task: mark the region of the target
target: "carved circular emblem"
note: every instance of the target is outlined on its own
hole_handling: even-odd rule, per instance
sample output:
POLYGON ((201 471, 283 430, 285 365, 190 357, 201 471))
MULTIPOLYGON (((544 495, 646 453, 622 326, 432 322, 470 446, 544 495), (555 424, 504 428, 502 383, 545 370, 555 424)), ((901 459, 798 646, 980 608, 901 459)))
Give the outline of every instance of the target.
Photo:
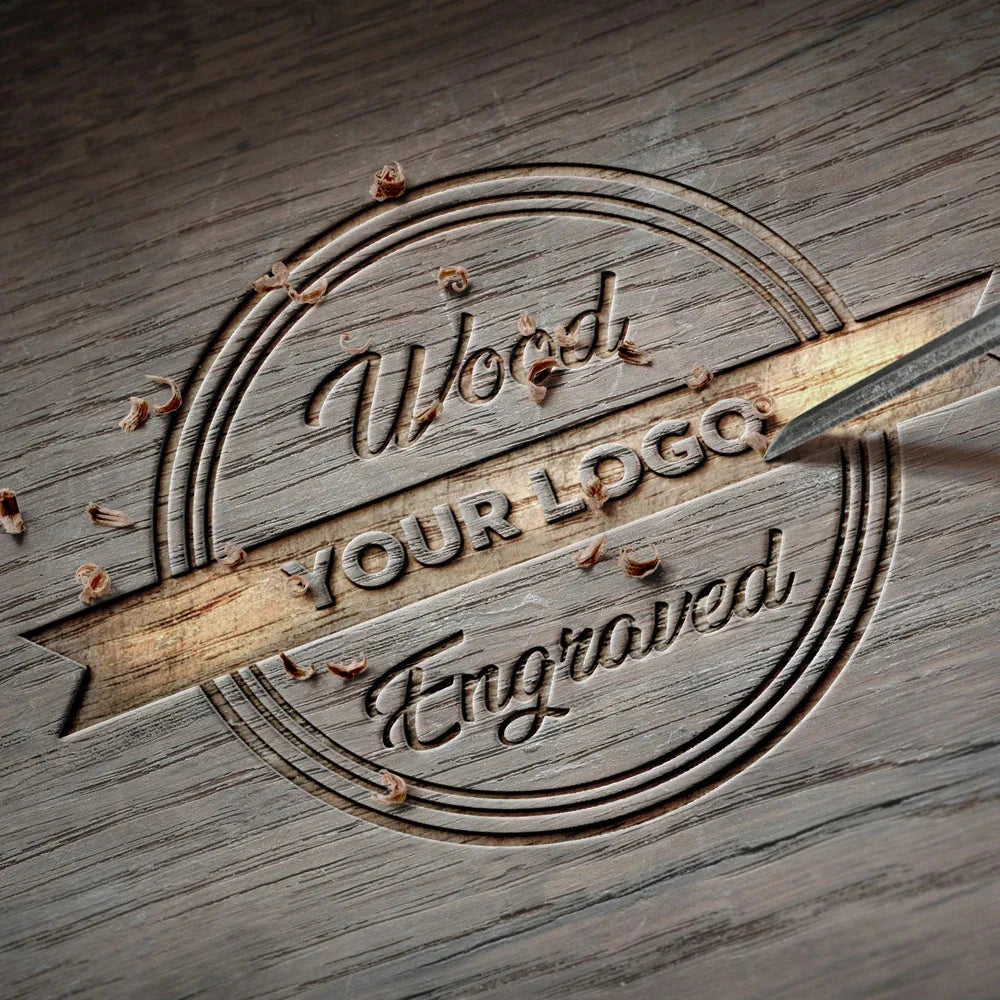
MULTIPOLYGON (((589 835, 677 807, 748 765, 798 720, 846 661, 870 612, 891 547, 891 443, 880 435, 802 466, 776 468, 608 531, 614 551, 655 549, 662 562, 642 579, 624 574, 612 556, 583 571, 562 548, 294 650, 296 659, 318 663, 367 655, 369 671, 350 683, 324 674, 307 683, 292 681, 276 656, 205 686, 218 711, 250 749, 306 791, 368 819, 419 834, 488 843, 529 842, 589 835), (405 805, 375 801, 383 768, 405 779, 405 805)), ((169 447, 160 489, 168 513, 160 557, 175 575, 212 560, 230 539, 257 544, 638 404, 688 390, 685 380, 698 365, 722 373, 836 331, 848 314, 830 286, 809 262, 771 230, 717 199, 683 185, 611 169, 548 166, 481 173, 425 186, 397 204, 372 208, 339 226, 293 270, 298 288, 326 279, 329 292, 318 306, 295 303, 278 291, 256 300, 236 317, 202 364, 194 406, 169 447), (537 408, 526 402, 530 366, 545 356, 558 360, 560 386, 537 408), (434 275, 448 263, 468 267, 471 287, 458 297, 439 287, 434 275), (623 342, 636 342, 653 363, 623 364, 617 356, 623 342)), ((427 566, 455 557, 460 519, 475 549, 512 530, 500 492, 483 490, 436 514, 443 544, 430 545, 419 520, 404 517, 399 535, 369 531, 337 554, 352 586, 377 588, 395 579, 410 559, 427 566), (385 556, 377 569, 364 556, 373 547, 385 556)), ((659 420, 637 448, 596 439, 581 460, 581 484, 606 461, 621 467, 611 498, 632 492, 644 474, 674 477, 746 446, 719 430, 723 416, 755 420, 745 400, 717 399, 692 430, 686 421, 659 420)), ((541 468, 530 479, 548 522, 571 516, 584 500, 558 500, 541 468)))

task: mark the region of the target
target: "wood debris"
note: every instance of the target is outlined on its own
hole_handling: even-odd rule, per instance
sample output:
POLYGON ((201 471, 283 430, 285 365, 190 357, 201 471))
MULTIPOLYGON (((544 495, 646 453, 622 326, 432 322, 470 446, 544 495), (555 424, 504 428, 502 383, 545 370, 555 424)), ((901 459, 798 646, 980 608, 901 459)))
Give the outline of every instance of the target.
POLYGON ((372 792, 371 797, 374 802, 385 805, 398 804, 404 802, 407 796, 407 784, 403 778, 383 769, 380 773, 383 784, 386 789, 385 793, 372 792))
POLYGON ((761 456, 765 454, 769 445, 768 440, 764 434, 758 431, 754 431, 747 429, 740 437, 740 441, 749 446, 761 456))
POLYGON ((653 573, 658 567, 660 563, 660 558, 655 545, 649 545, 652 555, 645 559, 637 559, 631 554, 637 551, 634 547, 627 547, 620 552, 619 559, 619 565, 623 573, 633 578, 643 578, 653 573))
POLYGON ((240 566, 245 560, 247 556, 246 551, 234 542, 230 541, 226 543, 223 556, 217 560, 218 564, 229 570, 233 570, 240 566))
POLYGON ((333 674, 345 679, 351 679, 363 673, 367 668, 367 655, 362 655, 361 659, 350 663, 328 662, 326 664, 327 669, 333 674))
POLYGON ((326 277, 321 277, 309 292, 298 292, 291 285, 289 268, 281 261, 277 261, 272 266, 271 273, 265 275, 252 281, 251 285, 257 292, 265 292, 279 288, 283 288, 290 299, 296 303, 305 304, 314 304, 324 297, 327 290, 328 284, 326 277))
POLYGON ((563 324, 557 324, 554 328, 553 334, 556 344, 561 347, 568 348, 574 348, 578 346, 579 342, 579 333, 577 332, 570 334, 567 329, 563 324))
POLYGON ((413 421, 418 424, 424 424, 433 421, 440 413, 443 406, 443 402, 439 399, 414 414, 413 421))
POLYGON ((0 492, 0 526, 6 534, 22 534, 26 528, 20 511, 18 501, 14 491, 3 488, 0 492))
POLYGON ((135 526, 135 521, 122 511, 104 508, 95 502, 87 505, 87 512, 92 522, 101 526, 113 528, 126 528, 135 526))
POLYGON ((172 412, 178 409, 182 404, 182 396, 176 382, 168 377, 152 375, 146 375, 145 378, 153 382, 170 388, 171 392, 171 398, 165 403, 155 407, 153 412, 157 415, 164 415, 172 412))
POLYGON ((348 332, 345 332, 340 335, 339 342, 341 349, 350 354, 355 355, 359 355, 368 351, 372 345, 370 339, 362 346, 354 344, 352 334, 348 332))
POLYGON ((776 408, 775 400, 771 397, 766 395, 762 395, 753 400, 752 404, 756 414, 762 421, 774 415, 776 408))
POLYGON ((403 169, 397 160, 385 165, 375 174, 374 181, 369 192, 376 201, 382 202, 388 199, 397 198, 403 195, 406 189, 406 183, 403 169))
POLYGON ((573 555, 573 561, 581 568, 587 569, 593 567, 600 559, 603 553, 607 543, 607 535, 602 535, 573 555))
POLYGON ((438 274, 438 280, 439 286, 451 294, 461 295, 468 291, 470 284, 468 273, 466 269, 458 265, 441 268, 438 274))
POLYGON ((609 498, 605 485, 597 476, 593 476, 587 483, 583 484, 583 498, 585 503, 588 508, 595 511, 601 509, 605 504, 609 498))
POLYGON ((296 303, 305 304, 314 304, 321 300, 326 293, 328 285, 328 280, 322 276, 308 292, 298 292, 290 285, 286 285, 285 289, 290 299, 296 303))
POLYGON ((686 384, 693 389, 698 390, 703 389, 709 385, 713 378, 713 373, 705 367, 700 365, 695 365, 685 380, 686 384))
POLYGON ((309 665, 305 667, 300 666, 294 661, 284 652, 279 652, 279 656, 284 670, 287 675, 294 680, 307 680, 313 677, 316 673, 314 665, 309 665))
POLYGON ((307 578, 300 574, 291 574, 285 580, 285 588, 287 593, 291 596, 296 597, 300 597, 307 593, 309 589, 309 583, 307 578))
POLYGON ((79 595, 80 602, 90 605, 110 592, 111 587, 110 578, 107 572, 95 564, 83 564, 77 570, 75 574, 77 582, 84 588, 79 595))
POLYGON ((148 402, 144 399, 134 396, 130 398, 130 409, 127 415, 119 422, 119 426, 123 431, 130 432, 135 431, 147 421, 149 414, 149 409, 148 402))
POLYGON ((629 364, 647 366, 652 363, 652 359, 648 352, 638 347, 634 342, 629 339, 623 339, 617 350, 617 355, 619 359, 629 364))
POLYGON ((527 372, 527 387, 532 400, 537 404, 541 404, 549 390, 548 382, 554 372, 559 366, 559 360, 553 357, 542 357, 531 364, 527 372))
POLYGON ((532 317, 527 314, 523 314, 519 319, 517 325, 518 331, 523 338, 532 337, 537 333, 537 327, 532 317))

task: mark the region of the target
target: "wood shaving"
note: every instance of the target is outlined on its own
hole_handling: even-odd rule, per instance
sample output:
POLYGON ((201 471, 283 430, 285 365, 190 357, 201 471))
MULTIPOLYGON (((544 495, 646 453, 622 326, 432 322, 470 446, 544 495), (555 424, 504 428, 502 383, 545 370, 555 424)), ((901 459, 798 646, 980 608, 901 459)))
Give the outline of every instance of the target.
POLYGON ((517 325, 518 330, 522 337, 532 337, 537 331, 537 327, 532 317, 527 314, 523 314, 519 319, 517 325))
POLYGON ((349 332, 345 332, 340 335, 339 342, 341 349, 350 354, 355 355, 359 355, 368 351, 371 346, 371 342, 370 338, 363 346, 354 345, 352 336, 349 332))
POLYGON ((541 404, 548 392, 548 382, 555 369, 559 367, 559 360, 553 357, 542 357, 531 364, 527 372, 527 387, 533 401, 537 404, 541 404))
POLYGON ((587 569, 593 567, 600 559, 603 553, 607 543, 607 535, 601 535, 591 543, 573 554, 573 561, 581 568, 587 569))
POLYGON ((439 286, 451 294, 461 295, 468 291, 470 284, 467 270, 463 266, 455 265, 442 268, 438 274, 438 280, 439 286))
POLYGON ((328 285, 328 281, 325 277, 321 277, 316 283, 310 291, 306 292, 298 292, 288 284, 284 286, 289 298, 296 303, 305 304, 314 304, 321 300, 326 293, 328 285))
POLYGON ((620 343, 617 352, 619 359, 629 364, 646 366, 652 364, 652 359, 648 352, 640 348, 632 340, 626 339, 620 343))
POLYGON ((285 581, 285 588, 287 593, 291 596, 296 597, 300 597, 307 593, 309 589, 309 583, 306 577, 299 574, 288 575, 285 581))
POLYGON ((245 561, 247 554, 243 548, 231 541, 225 545, 223 558, 218 559, 218 564, 230 570, 234 570, 238 567, 245 561))
POLYGON ((695 365, 692 370, 685 380, 686 384, 693 389, 698 390, 703 389, 709 385, 713 378, 713 373, 705 367, 700 365, 695 365))
POLYGON ((286 286, 289 281, 290 273, 288 267, 281 261, 277 261, 272 265, 271 272, 251 282, 252 287, 259 292, 264 292, 286 286))
POLYGON ((153 412, 157 415, 164 415, 172 412, 178 409, 182 404, 182 396, 176 382, 168 377, 157 376, 153 375, 146 375, 145 378, 153 382, 170 388, 171 392, 171 398, 165 403, 155 407, 153 412))
POLYGON ((563 324, 557 324, 553 332, 555 340, 558 346, 566 348, 574 348, 578 346, 579 342, 579 335, 577 331, 571 335, 563 324))
POLYGON ((149 414, 149 407, 146 400, 135 396, 130 397, 130 409, 127 415, 119 422, 119 426, 123 431, 130 432, 135 431, 147 421, 149 414))
POLYGON ((107 572, 95 564, 82 564, 75 573, 76 580, 84 588, 79 595, 80 602, 90 605, 110 592, 111 586, 110 578, 107 572))
POLYGON ((363 655, 360 660, 350 662, 345 664, 337 662, 327 662, 326 666, 329 671, 337 676, 347 679, 351 679, 363 673, 367 668, 367 656, 363 655))
POLYGON ((374 181, 370 189, 371 196, 379 202, 402 196, 407 188, 403 169, 397 160, 385 165, 375 174, 374 181))
POLYGON ((371 797, 374 802, 385 805, 398 804, 404 802, 407 796, 407 785, 404 779, 383 769, 380 773, 383 784, 386 789, 386 793, 372 793, 371 797))
POLYGON ((766 395, 762 395, 753 400, 752 404, 756 414, 760 419, 764 420, 773 415, 776 409, 776 403, 772 397, 766 395))
POLYGON ((584 501, 587 507, 593 510, 600 510, 605 504, 609 498, 604 483, 597 477, 595 476, 583 485, 584 501))
POLYGON ((121 528, 134 527, 135 521, 122 511, 103 508, 98 503, 90 503, 87 507, 87 512, 93 523, 104 527, 121 528))
POLYGON ((8 489, 1 489, 0 494, 0 525, 6 534, 22 534, 26 528, 20 511, 18 501, 15 493, 8 489))
POLYGON ((655 545, 649 545, 652 555, 645 559, 637 559, 632 556, 636 549, 629 547, 624 548, 619 556, 619 565, 623 573, 630 577, 641 578, 648 576, 656 570, 660 563, 660 558, 655 545))
POLYGON ((433 403, 414 414, 413 419, 415 423, 420 424, 428 423, 435 419, 441 411, 443 405, 441 400, 435 400, 433 403))
POLYGON ((300 681, 310 679, 315 675, 316 671, 313 665, 302 667, 296 663, 285 652, 279 652, 280 659, 285 672, 291 679, 300 681))
POLYGON ((767 450, 769 443, 765 435, 758 431, 747 430, 741 435, 740 440, 749 446, 760 455, 763 456, 767 450))

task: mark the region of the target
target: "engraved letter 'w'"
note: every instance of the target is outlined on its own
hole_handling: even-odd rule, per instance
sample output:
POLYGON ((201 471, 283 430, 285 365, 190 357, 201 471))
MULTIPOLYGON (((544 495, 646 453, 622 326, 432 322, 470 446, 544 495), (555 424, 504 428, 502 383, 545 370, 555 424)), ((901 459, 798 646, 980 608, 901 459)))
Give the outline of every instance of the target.
POLYGON ((339 364, 314 392, 307 407, 306 422, 311 426, 319 426, 321 414, 327 402, 335 396, 354 371, 364 368, 360 380, 350 379, 357 386, 351 422, 352 445, 356 456, 365 459, 379 456, 392 441, 400 448, 409 448, 420 439, 431 421, 416 421, 418 398, 423 409, 436 401, 445 401, 454 383, 467 350, 474 324, 474 316, 462 312, 458 331, 445 379, 436 393, 422 391, 429 376, 426 349, 421 345, 410 345, 404 377, 392 380, 399 386, 396 397, 392 399, 382 373, 383 355, 370 350, 339 364), (392 414, 388 421, 378 420, 379 415, 392 414), (388 424, 380 433, 380 424, 388 424))

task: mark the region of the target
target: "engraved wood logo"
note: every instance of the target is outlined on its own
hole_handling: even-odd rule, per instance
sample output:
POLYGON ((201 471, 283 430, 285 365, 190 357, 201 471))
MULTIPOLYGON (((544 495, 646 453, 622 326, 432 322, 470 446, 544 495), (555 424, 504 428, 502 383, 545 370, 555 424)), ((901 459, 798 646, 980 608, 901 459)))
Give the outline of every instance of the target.
MULTIPOLYGON (((256 631, 285 638, 258 658, 235 654, 204 691, 233 734, 264 762, 314 796, 371 821, 419 835, 484 843, 530 843, 592 835, 682 805, 750 765, 805 714, 847 661, 873 610, 893 552, 898 472, 892 433, 835 441, 803 461, 764 470, 740 434, 765 427, 753 394, 780 391, 800 351, 831 382, 843 367, 837 331, 879 343, 882 319, 861 325, 809 261, 770 229, 717 199, 680 184, 611 169, 554 166, 491 171, 430 184, 339 224, 293 268, 295 287, 328 284, 320 303, 290 301, 280 290, 247 301, 207 353, 164 455, 160 480, 159 563, 193 595, 190 605, 210 616, 224 599, 212 563, 232 541, 251 550, 249 574, 295 574, 308 599, 286 613, 248 610, 256 631), (540 406, 531 401, 527 372, 542 358, 555 358, 557 372, 540 406), (640 579, 620 572, 618 555, 652 547, 662 559, 640 579), (451 295, 434 280, 441 266, 457 261, 469 270, 467 294, 451 295), (405 804, 375 801, 383 768, 406 779, 405 804), (607 534, 606 556, 584 570, 571 557, 597 534, 607 534), (348 681, 327 673, 321 664, 365 658, 369 668, 348 681), (277 650, 321 669, 307 681, 289 678, 277 650), (711 390, 697 393, 686 382, 698 365, 717 374, 711 390), (626 339, 648 356, 649 364, 625 364, 618 351, 626 339), (595 514, 586 491, 599 478, 605 506, 595 514), (324 525, 351 524, 349 535, 327 542, 324 525), (284 554, 277 563, 253 567, 255 551, 284 554)), ((83 659, 70 638, 86 629, 39 632, 38 638, 83 659)), ((127 616, 144 614, 138 601, 119 616, 119 637, 131 634, 127 616)), ((103 717, 84 700, 83 725, 103 717)))

